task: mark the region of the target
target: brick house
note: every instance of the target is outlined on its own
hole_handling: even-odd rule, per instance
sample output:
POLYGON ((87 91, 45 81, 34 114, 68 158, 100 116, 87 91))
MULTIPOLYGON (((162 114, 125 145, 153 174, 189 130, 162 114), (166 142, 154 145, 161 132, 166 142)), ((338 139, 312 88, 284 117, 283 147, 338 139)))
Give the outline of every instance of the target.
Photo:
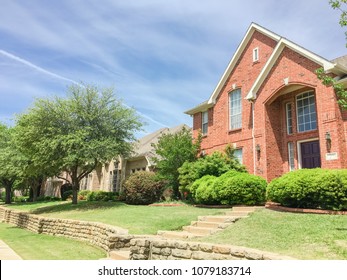
POLYGON ((347 84, 347 62, 345 57, 330 61, 252 22, 215 89, 208 100, 184 113, 193 116, 193 133, 195 137, 201 129, 203 136, 201 148, 203 152, 208 154, 216 150, 222 150, 230 143, 236 150, 236 155, 247 168, 249 172, 263 177, 269 181, 289 171, 302 168, 347 168, 347 148, 346 144, 347 130, 347 113, 340 108, 333 88, 324 86, 315 73, 316 69, 323 67, 326 72, 334 76, 339 83, 347 84))

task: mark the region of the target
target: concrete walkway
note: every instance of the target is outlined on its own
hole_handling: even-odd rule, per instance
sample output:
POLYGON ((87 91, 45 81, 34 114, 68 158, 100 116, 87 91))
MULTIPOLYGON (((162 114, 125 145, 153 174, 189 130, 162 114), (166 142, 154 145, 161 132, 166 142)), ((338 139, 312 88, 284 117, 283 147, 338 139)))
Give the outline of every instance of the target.
POLYGON ((5 243, 1 240, 0 241, 0 260, 22 260, 22 258, 16 253, 5 243))

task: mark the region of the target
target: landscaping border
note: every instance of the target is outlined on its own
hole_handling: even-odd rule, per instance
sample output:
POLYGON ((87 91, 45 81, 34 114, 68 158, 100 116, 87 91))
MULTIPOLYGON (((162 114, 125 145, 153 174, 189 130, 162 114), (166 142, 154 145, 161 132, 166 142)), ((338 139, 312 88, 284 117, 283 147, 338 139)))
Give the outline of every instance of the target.
POLYGON ((276 211, 284 212, 299 213, 304 213, 317 214, 336 215, 347 215, 347 211, 337 211, 331 210, 313 209, 297 208, 293 208, 282 206, 278 203, 271 202, 267 202, 265 206, 265 208, 276 211))
MULTIPOLYGON (((35 233, 52 235, 66 237, 87 242, 100 248, 108 252, 111 250, 124 248, 126 247, 130 247, 130 240, 136 237, 128 234, 128 230, 117 227, 96 222, 83 221, 66 219, 50 218, 6 208, 7 207, 0 206, 0 222, 13 224, 21 228, 29 230, 35 233)), ((136 238, 141 238, 141 235, 137 235, 136 238)))

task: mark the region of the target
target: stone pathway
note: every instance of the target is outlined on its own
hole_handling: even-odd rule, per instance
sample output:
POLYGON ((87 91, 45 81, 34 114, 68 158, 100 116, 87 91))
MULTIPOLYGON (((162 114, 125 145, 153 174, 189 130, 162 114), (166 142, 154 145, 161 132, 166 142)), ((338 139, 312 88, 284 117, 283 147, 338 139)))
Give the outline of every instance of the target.
POLYGON ((22 258, 9 247, 6 243, 1 240, 0 241, 0 260, 22 260, 22 258))
MULTIPOLYGON (((199 216, 197 221, 192 221, 190 226, 184 226, 182 231, 158 231, 156 235, 152 236, 152 237, 164 239, 182 239, 186 240, 188 239, 201 237, 217 233, 241 219, 246 218, 252 213, 258 209, 264 208, 265 207, 250 206, 240 207, 242 206, 237 206, 227 210, 224 215, 214 216, 199 216)), ((130 250, 131 249, 125 248, 124 249, 111 251, 108 254, 108 259, 115 260, 129 260, 130 250)))

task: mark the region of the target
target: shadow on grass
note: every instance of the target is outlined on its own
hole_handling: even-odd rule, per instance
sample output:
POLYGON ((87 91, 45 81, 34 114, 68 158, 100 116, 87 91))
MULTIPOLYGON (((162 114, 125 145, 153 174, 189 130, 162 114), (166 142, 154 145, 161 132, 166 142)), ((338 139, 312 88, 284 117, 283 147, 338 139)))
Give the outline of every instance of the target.
POLYGON ((124 207, 128 206, 125 203, 121 202, 97 202, 81 201, 77 204, 67 203, 55 205, 48 206, 44 206, 30 211, 30 213, 35 214, 51 213, 60 212, 75 210, 83 212, 84 211, 88 211, 98 209, 106 209, 113 208, 124 207))

